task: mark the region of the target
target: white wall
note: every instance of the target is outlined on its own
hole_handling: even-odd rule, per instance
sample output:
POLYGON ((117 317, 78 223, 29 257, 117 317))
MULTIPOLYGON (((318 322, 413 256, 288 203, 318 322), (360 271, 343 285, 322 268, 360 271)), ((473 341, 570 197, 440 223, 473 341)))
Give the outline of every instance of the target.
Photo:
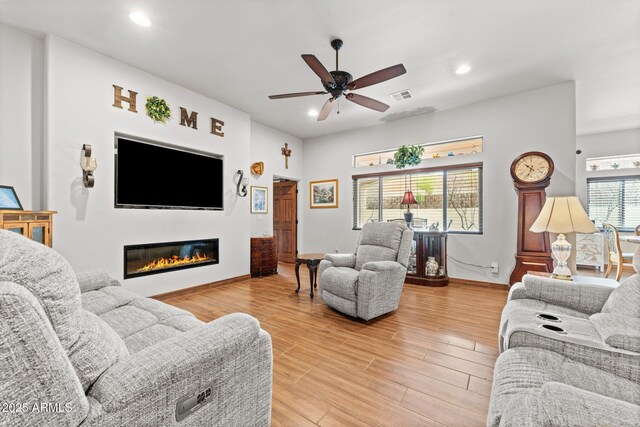
POLYGON ((44 44, 43 39, 14 29, 0 23, 0 185, 8 185, 14 187, 22 204, 25 209, 39 209, 41 205, 41 182, 43 130, 44 78, 44 44))
MULTIPOLYGON (((284 178, 299 181, 304 177, 303 163, 304 159, 304 147, 301 139, 295 137, 255 121, 251 121, 251 163, 260 161, 264 162, 264 173, 260 176, 250 174, 249 168, 245 168, 245 172, 251 175, 250 180, 250 185, 268 187, 269 191, 268 214, 251 214, 251 237, 258 237, 273 234, 273 181, 274 177, 284 178), (287 143, 292 152, 289 158, 289 167, 285 169, 285 161, 280 149, 287 143)), ((298 245, 298 250, 301 251, 301 243, 300 232, 302 225, 302 211, 305 192, 304 186, 299 182, 298 213, 299 220, 298 245)))
POLYGON ((455 109, 413 117, 372 127, 305 140, 305 155, 304 168, 306 181, 339 178, 339 209, 309 209, 305 204, 303 237, 305 250, 312 252, 352 251, 356 245, 358 232, 352 230, 352 175, 394 169, 387 165, 368 168, 352 168, 352 154, 392 148, 407 144, 425 143, 477 135, 484 135, 484 153, 461 157, 433 159, 423 162, 423 166, 436 166, 462 162, 483 162, 484 214, 484 235, 449 235, 449 255, 466 262, 487 266, 493 261, 499 262, 500 272, 496 276, 485 269, 463 266, 450 261, 449 271, 450 277, 506 283, 515 263, 517 216, 517 200, 509 172, 510 165, 514 158, 524 152, 534 150, 545 152, 553 158, 556 167, 547 195, 569 195, 575 192, 575 94, 573 81, 554 86, 498 98, 455 109))
POLYGON ((47 36, 47 79, 48 142, 46 160, 48 171, 46 208, 59 211, 54 224, 54 244, 77 271, 102 267, 119 279, 123 279, 123 245, 215 237, 220 238, 220 264, 127 280, 123 285, 140 294, 150 295, 243 275, 249 273, 249 198, 238 198, 233 180, 235 171, 248 168, 250 157, 250 119, 247 114, 54 36, 47 36), (203 211, 114 209, 114 132, 119 132, 224 155, 224 212, 203 211), (91 144, 98 163, 95 188, 84 189, 79 161, 82 143, 91 144), (174 116, 167 124, 156 124, 144 114, 145 97, 155 95, 167 99, 174 116), (138 92, 138 114, 113 107, 113 84, 138 92), (179 126, 179 106, 198 112, 198 130, 179 126), (221 138, 210 134, 208 122, 210 116, 223 120, 225 136, 221 138))

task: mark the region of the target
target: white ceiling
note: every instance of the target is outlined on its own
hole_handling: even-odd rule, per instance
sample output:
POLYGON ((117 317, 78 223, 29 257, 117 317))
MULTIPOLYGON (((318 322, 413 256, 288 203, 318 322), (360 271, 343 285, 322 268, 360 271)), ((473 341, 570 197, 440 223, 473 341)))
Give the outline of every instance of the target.
POLYGON ((53 33, 249 113, 253 119, 303 138, 367 126, 414 114, 447 109, 499 96, 571 80, 576 80, 577 132, 581 134, 640 127, 640 0, 240 0, 1 0, 0 22, 42 33, 53 33), (320 81, 299 56, 304 53, 314 53, 330 70, 334 69, 334 54, 328 42, 337 36, 344 40, 339 67, 357 77, 400 62, 408 69, 404 76, 358 91, 392 105, 384 114, 342 100, 339 115, 332 114, 324 123, 307 116, 308 109, 321 109, 327 95, 269 101, 268 94, 322 90, 320 81), (143 10, 154 23, 149 29, 134 25, 127 17, 132 10, 143 10), (388 94, 409 88, 415 98, 397 103, 388 94), (461 77, 453 72, 460 63, 470 63, 473 71, 461 77))

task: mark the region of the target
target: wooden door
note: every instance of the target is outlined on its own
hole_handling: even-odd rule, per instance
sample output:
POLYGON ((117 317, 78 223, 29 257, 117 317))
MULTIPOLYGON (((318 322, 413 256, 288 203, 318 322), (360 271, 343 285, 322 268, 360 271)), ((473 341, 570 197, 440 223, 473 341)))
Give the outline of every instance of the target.
POLYGON ((283 262, 294 263, 296 259, 297 249, 297 182, 293 181, 282 181, 273 183, 273 228, 277 244, 278 260, 283 262))
POLYGON ((29 222, 29 237, 30 239, 47 246, 51 247, 50 228, 49 222, 29 222))

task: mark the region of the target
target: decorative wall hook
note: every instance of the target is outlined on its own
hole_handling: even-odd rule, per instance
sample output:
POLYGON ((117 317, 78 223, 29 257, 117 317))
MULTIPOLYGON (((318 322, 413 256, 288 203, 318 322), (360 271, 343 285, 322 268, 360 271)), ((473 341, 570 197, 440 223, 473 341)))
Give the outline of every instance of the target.
POLYGON ((86 188, 90 188, 94 187, 94 178, 93 173, 97 168, 97 162, 95 158, 91 157, 92 149, 91 144, 83 144, 82 149, 83 154, 81 160, 80 165, 83 171, 83 183, 86 188))
POLYGON ((238 175, 237 190, 237 195, 241 197, 246 197, 248 193, 247 190, 248 183, 248 179, 244 177, 244 173, 242 170, 238 170, 236 173, 237 177, 238 175))

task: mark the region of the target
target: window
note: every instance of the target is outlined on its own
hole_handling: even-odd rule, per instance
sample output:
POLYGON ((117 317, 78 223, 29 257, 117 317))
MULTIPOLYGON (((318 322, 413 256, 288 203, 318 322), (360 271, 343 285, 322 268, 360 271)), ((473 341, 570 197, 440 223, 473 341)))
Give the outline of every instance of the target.
MULTIPOLYGON (((483 152, 483 137, 475 137, 445 141, 420 144, 425 149, 422 157, 423 161, 427 159, 452 156, 458 156, 483 152)), ((353 156, 353 163, 354 167, 360 167, 373 166, 385 164, 392 164, 397 148, 391 150, 387 150, 357 154, 353 156)))
POLYGON ((396 171, 377 174, 357 175, 353 177, 354 210, 353 227, 358 230, 365 223, 370 222, 402 220, 407 207, 401 204, 405 191, 409 189, 413 192, 417 205, 411 205, 411 211, 414 215, 414 228, 425 228, 435 223, 439 224, 440 229, 446 228, 451 232, 482 234, 482 164, 468 164, 459 166, 440 168, 428 168, 404 172, 396 171))
POLYGON ((602 222, 611 224, 622 231, 633 231, 634 227, 640 224, 640 176, 628 176, 626 177, 593 178, 587 179, 587 211, 590 218, 596 221, 596 225, 600 226, 602 222))

